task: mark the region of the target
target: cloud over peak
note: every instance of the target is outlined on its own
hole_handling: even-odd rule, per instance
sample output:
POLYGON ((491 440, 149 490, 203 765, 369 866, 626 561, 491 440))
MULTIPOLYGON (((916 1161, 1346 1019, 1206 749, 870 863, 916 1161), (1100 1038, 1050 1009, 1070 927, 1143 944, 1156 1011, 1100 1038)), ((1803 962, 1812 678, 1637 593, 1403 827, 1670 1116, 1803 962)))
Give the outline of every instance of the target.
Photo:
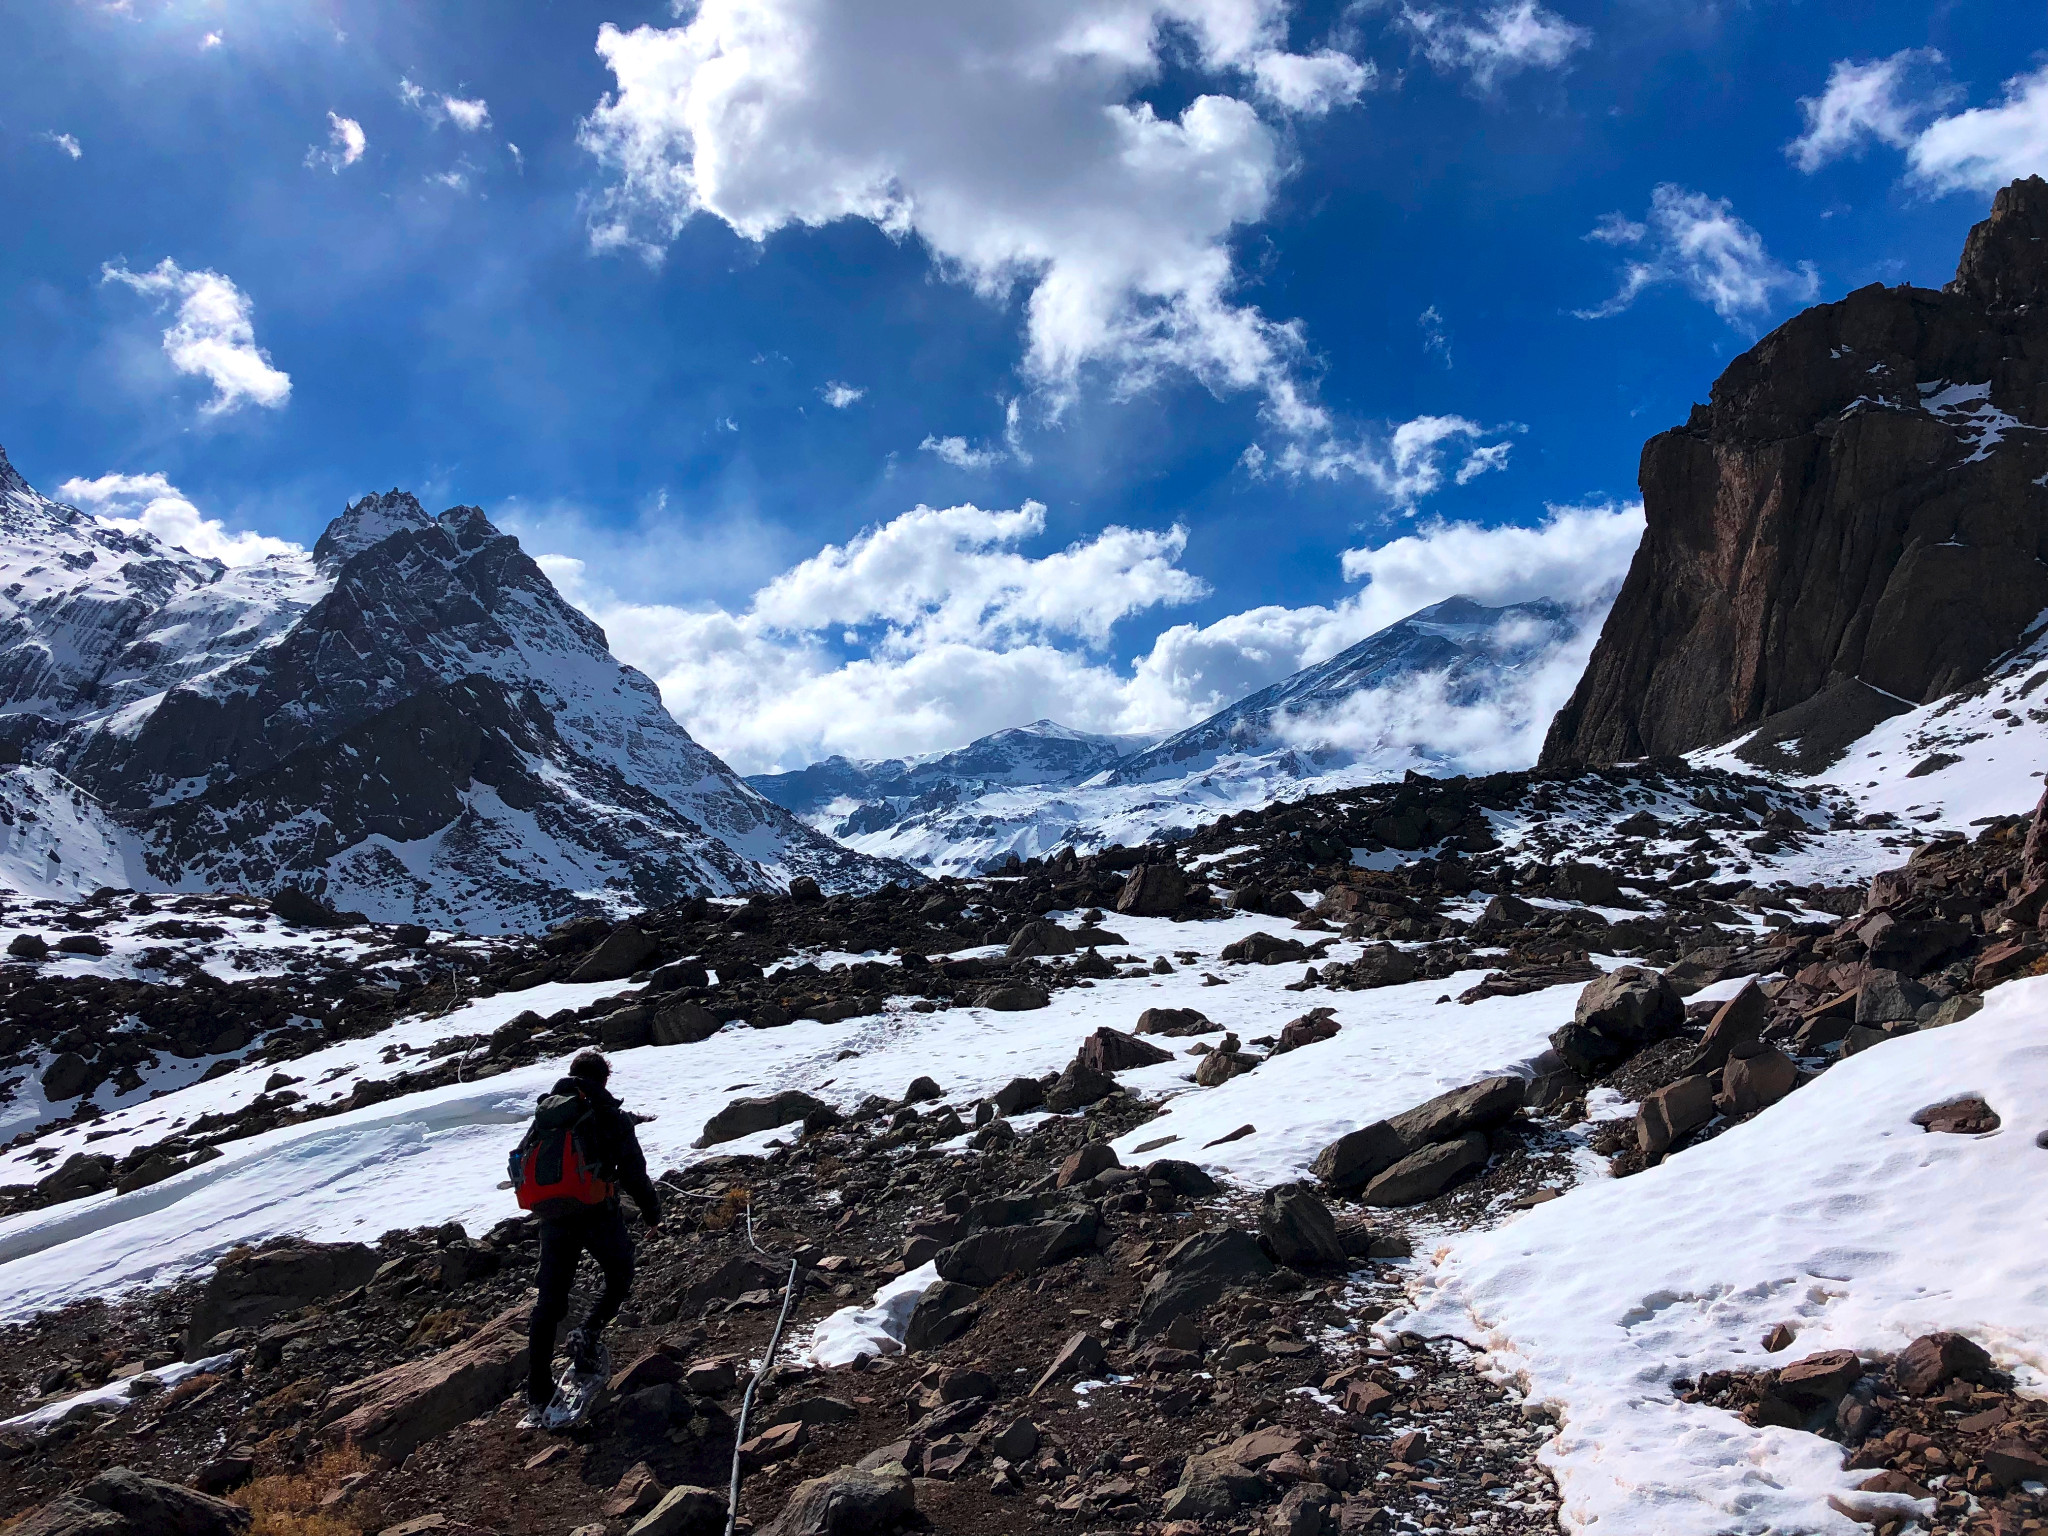
POLYGON ((2004 81, 2002 99, 1995 105, 1948 113, 1966 94, 1947 77, 1947 61, 1937 49, 1908 49, 1873 61, 1839 60, 1832 66, 1822 95, 1799 100, 1807 130, 1785 146, 1797 168, 1811 174, 1839 158, 1860 156, 1873 141, 1905 152, 1909 182, 1932 194, 1993 190, 2016 178, 2048 170, 2048 65, 2004 81))
POLYGON ((161 472, 136 475, 113 473, 91 479, 71 478, 58 485, 57 494, 69 503, 94 514, 101 523, 130 532, 146 532, 202 558, 213 558, 231 566, 255 564, 271 556, 303 553, 301 546, 289 541, 245 531, 228 531, 221 520, 207 517, 161 472))
POLYGON ((102 283, 119 283, 153 300, 158 310, 175 303, 175 316, 161 337, 163 348, 178 373, 206 378, 215 393, 200 409, 208 416, 230 413, 250 404, 273 410, 285 407, 292 389, 289 375, 273 366, 268 353, 255 344, 252 301, 225 275, 209 270, 186 271, 168 257, 154 268, 138 273, 115 261, 102 267, 102 283))
POLYGON ((1636 253, 1623 269, 1617 293, 1603 304, 1574 312, 1583 319, 1605 318, 1626 310, 1645 291, 1660 284, 1676 283, 1731 324, 1747 325, 1767 314, 1781 295, 1799 303, 1812 299, 1818 290, 1818 275, 1809 262, 1789 270, 1770 257, 1760 233, 1736 215, 1731 202, 1667 183, 1655 187, 1647 217, 1638 223, 1617 212, 1605 216, 1585 238, 1636 253))

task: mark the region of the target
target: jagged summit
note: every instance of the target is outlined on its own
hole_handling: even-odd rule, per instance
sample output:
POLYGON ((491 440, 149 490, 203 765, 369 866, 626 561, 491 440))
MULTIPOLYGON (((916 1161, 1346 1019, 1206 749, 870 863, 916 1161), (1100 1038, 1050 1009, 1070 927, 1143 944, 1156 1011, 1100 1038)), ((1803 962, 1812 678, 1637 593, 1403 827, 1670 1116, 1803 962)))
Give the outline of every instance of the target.
POLYGON ((36 837, 0 832, 0 882, 34 894, 81 894, 98 886, 269 891, 293 884, 373 915, 488 931, 536 927, 585 910, 643 907, 695 892, 724 894, 780 888, 802 873, 832 888, 865 888, 909 871, 841 848, 753 792, 668 715, 653 682, 612 658, 601 629, 566 602, 520 545, 472 505, 431 516, 405 491, 359 499, 329 526, 314 550, 232 569, 47 501, 13 474, 0 488, 0 762, 0 828, 36 826, 36 837), (35 807, 67 803, 61 827, 35 807))
POLYGON ((419 531, 434 527, 435 521, 410 492, 394 489, 386 493, 367 495, 347 506, 342 515, 330 522, 313 548, 313 556, 323 569, 330 569, 397 532, 409 530, 419 531))
POLYGON ((1966 239, 1956 276, 1943 291, 1968 298, 1990 310, 2011 310, 2048 302, 2048 181, 2037 175, 2014 181, 1996 194, 1989 216, 1973 228, 1966 239))

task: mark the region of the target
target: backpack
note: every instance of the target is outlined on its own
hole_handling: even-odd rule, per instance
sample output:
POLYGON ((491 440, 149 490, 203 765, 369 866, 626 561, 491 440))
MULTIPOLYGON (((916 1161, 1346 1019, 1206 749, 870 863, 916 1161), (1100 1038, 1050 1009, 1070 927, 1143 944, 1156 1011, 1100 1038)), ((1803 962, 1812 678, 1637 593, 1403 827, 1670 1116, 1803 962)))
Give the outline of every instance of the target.
POLYGON ((549 1094, 540 1099, 530 1128, 510 1155, 508 1172, 520 1207, 542 1218, 561 1217, 603 1205, 614 1197, 617 1185, 607 1176, 610 1172, 594 1154, 591 1145, 595 1110, 581 1093, 549 1094))

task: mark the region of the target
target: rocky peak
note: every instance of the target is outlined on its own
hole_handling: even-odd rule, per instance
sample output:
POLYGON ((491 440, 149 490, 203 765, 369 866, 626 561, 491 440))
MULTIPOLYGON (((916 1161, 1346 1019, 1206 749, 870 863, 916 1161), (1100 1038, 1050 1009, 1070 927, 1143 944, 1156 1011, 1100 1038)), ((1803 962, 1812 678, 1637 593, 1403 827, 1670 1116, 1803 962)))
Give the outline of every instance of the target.
MULTIPOLYGON (((331 522, 314 547, 314 556, 322 569, 331 573, 343 562, 397 532, 408 530, 424 531, 437 524, 410 492, 394 489, 386 493, 367 495, 346 507, 342 515, 331 522)), ((458 508, 451 512, 477 510, 458 508)))
POLYGON ((7 456, 4 446, 0 446, 0 497, 30 494, 30 488, 14 468, 7 456))
POLYGON ((1989 216, 1973 228, 1966 240, 1955 278, 1943 291, 1968 297, 1989 310, 2019 309, 2048 301, 2048 182, 2037 174, 2014 182, 1997 192, 1989 216))
POLYGON ((1991 216, 1969 234, 1956 281, 1943 290, 1871 285, 1797 315, 1732 362, 1687 423, 1649 440, 1640 465, 1647 531, 1577 691, 1552 724, 1543 763, 1606 762, 1692 750, 1755 731, 1746 754, 1770 740, 1795 745, 1799 768, 1815 772, 1883 717, 1967 687, 2015 645, 2048 603, 2048 303, 2048 183, 2031 177, 1999 192, 1991 216))

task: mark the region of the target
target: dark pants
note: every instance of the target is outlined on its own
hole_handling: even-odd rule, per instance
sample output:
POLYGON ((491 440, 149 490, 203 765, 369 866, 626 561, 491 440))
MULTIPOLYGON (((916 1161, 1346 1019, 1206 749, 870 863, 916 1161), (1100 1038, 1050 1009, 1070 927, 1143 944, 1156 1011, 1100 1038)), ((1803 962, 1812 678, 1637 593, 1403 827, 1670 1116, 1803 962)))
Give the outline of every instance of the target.
POLYGON ((540 1248, 537 1283, 540 1292, 530 1318, 529 1398, 545 1402, 553 1394, 553 1359, 557 1330, 569 1309, 570 1294, 582 1254, 587 1250, 602 1269, 605 1285, 583 1324, 586 1339, 594 1343, 599 1332, 614 1319, 627 1297, 633 1276, 634 1258, 632 1241, 618 1202, 613 1201, 588 1212, 540 1222, 540 1248))

